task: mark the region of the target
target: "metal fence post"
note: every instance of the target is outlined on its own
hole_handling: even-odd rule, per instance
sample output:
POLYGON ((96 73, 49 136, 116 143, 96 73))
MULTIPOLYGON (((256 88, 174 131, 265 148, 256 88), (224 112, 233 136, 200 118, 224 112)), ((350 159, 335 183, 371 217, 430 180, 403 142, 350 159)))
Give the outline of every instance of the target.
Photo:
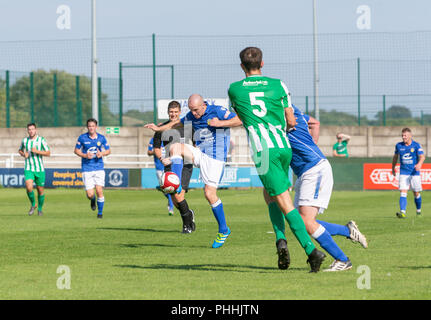
POLYGON ((101 87, 102 83, 102 78, 100 77, 98 77, 98 104, 99 126, 102 126, 103 117, 102 114, 102 100, 101 102, 102 95, 102 91, 101 87))
POLYGON ((152 45, 153 65, 153 123, 157 123, 157 108, 156 103, 157 103, 156 84, 156 58, 155 39, 155 34, 152 34, 152 45))
POLYGON ((358 125, 359 127, 361 123, 360 122, 361 113, 360 106, 361 108, 360 98, 360 58, 357 58, 357 96, 358 114, 358 125))
POLYGON ((122 62, 120 62, 119 65, 119 126, 121 127, 123 124, 122 117, 123 119, 123 87, 122 66, 122 62))
POLYGON ((305 99, 305 106, 306 110, 305 108, 305 112, 308 116, 309 110, 309 105, 308 96, 306 96, 305 99))
POLYGON ((10 128, 10 79, 9 70, 6 70, 6 127, 9 128, 10 128))
POLYGON ((171 99, 174 99, 174 65, 171 65, 171 99))
POLYGON ((80 76, 76 76, 75 79, 75 96, 76 106, 77 126, 81 126, 82 124, 82 107, 80 99, 80 76))
POLYGON ((387 96, 383 95, 383 126, 386 126, 386 97, 387 96))
POLYGON ((57 91, 57 75, 55 72, 53 75, 53 96, 54 114, 54 127, 57 127, 58 125, 58 110, 57 91))
POLYGON ((32 72, 30 72, 30 107, 31 123, 33 123, 35 122, 34 115, 34 73, 32 72))

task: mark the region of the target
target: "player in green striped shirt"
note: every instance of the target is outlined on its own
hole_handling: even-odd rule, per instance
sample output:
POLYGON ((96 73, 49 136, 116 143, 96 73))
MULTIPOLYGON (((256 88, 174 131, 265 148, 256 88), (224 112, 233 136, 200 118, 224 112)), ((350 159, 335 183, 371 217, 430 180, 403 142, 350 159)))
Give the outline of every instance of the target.
POLYGON ((33 185, 35 182, 38 192, 38 215, 42 217, 43 211, 42 213, 45 197, 44 193, 45 177, 45 171, 43 163, 43 156, 50 156, 50 150, 45 138, 38 136, 36 126, 33 122, 27 125, 28 138, 27 136, 22 140, 18 153, 25 158, 24 172, 27 195, 32 206, 27 214, 32 215, 37 207, 35 197, 33 190, 33 185))
MULTIPOLYGON (((230 84, 228 93, 232 106, 241 120, 248 134, 253 155, 253 160, 260 178, 265 188, 264 194, 269 210, 271 220, 275 230, 278 224, 284 224, 284 220, 278 208, 280 208, 292 231, 306 253, 312 272, 318 272, 325 257, 324 253, 316 249, 308 234, 304 223, 298 211, 293 204, 288 190, 291 185, 288 175, 292 152, 286 133, 287 128, 293 130, 296 123, 290 99, 290 95, 286 86, 281 80, 263 76, 260 69, 263 67, 262 52, 259 48, 249 47, 240 52, 241 66, 247 78, 230 84)), ((290 263, 290 259, 285 239, 280 239, 276 244, 279 257, 278 265, 280 269, 287 269, 290 263)))

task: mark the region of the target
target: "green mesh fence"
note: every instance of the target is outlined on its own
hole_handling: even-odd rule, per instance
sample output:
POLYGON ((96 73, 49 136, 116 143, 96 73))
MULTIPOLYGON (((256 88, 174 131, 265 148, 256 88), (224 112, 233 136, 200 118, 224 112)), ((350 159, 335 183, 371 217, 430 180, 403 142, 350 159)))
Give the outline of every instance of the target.
MULTIPOLYGON (((102 125, 138 126, 157 120, 155 112, 158 99, 186 99, 191 93, 199 93, 207 98, 226 98, 229 84, 245 77, 239 65, 239 53, 245 46, 259 46, 264 52, 264 74, 273 77, 283 79, 291 92, 293 103, 313 115, 316 100, 319 107, 321 124, 326 125, 431 125, 431 61, 429 57, 431 50, 431 32, 390 33, 321 34, 318 41, 319 55, 319 100, 314 98, 313 51, 313 35, 210 36, 152 36, 98 39, 99 112, 102 125)), ((90 72, 91 40, 62 40, 53 41, 0 42, 0 103, 0 126, 21 126, 32 119, 44 126, 63 126, 82 125, 91 114, 91 93, 90 72), (75 82, 79 75, 79 85, 75 82)))

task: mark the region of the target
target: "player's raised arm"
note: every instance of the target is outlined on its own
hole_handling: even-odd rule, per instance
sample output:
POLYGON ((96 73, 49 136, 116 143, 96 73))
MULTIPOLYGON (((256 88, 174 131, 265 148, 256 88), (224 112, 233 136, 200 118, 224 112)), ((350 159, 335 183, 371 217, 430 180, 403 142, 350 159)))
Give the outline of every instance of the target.
POLYGON ((180 119, 174 121, 172 121, 162 126, 158 126, 153 123, 147 124, 144 127, 152 130, 156 132, 159 132, 169 130, 176 126, 180 126, 184 125, 182 124, 180 119))
POLYGON ((213 118, 209 120, 208 121, 208 125, 209 125, 213 127, 237 127, 242 125, 242 121, 240 119, 236 114, 233 118, 226 120, 221 120, 217 118, 213 118))
POLYGON ((284 109, 285 113, 285 116, 287 125, 287 129, 288 131, 293 129, 294 131, 296 124, 296 119, 294 115, 294 111, 292 107, 290 107, 284 109))
POLYGON ((312 136, 314 142, 317 144, 318 142, 320 131, 320 122, 316 119, 310 116, 308 116, 309 118, 308 123, 310 135, 312 136))

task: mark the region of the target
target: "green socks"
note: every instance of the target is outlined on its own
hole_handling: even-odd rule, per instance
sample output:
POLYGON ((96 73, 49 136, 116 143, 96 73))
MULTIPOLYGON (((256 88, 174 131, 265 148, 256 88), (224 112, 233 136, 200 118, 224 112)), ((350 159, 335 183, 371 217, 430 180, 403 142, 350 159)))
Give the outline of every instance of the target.
POLYGON ((27 195, 31 203, 31 207, 32 205, 34 208, 35 204, 35 196, 33 191, 29 192, 31 193, 27 192, 27 195))
POLYGON ((297 209, 295 209, 284 215, 292 231, 299 242, 304 249, 307 255, 310 255, 315 248, 315 246, 312 241, 306 230, 304 222, 297 209))
POLYGON ((39 195, 38 198, 38 210, 41 211, 42 211, 43 206, 45 198, 45 195, 39 195))
POLYGON ((268 205, 270 218, 276 237, 276 241, 282 239, 286 240, 285 233, 285 225, 284 216, 280 209, 279 208, 276 202, 270 202, 268 205))

